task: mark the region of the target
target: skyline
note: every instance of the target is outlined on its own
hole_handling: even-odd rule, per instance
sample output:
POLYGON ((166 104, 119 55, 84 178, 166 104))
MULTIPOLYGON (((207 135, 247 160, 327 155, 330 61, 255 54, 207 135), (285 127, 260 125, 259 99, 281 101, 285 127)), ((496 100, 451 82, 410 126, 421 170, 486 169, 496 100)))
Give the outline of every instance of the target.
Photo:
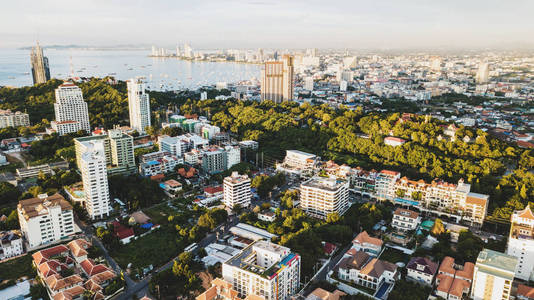
POLYGON ((523 0, 510 1, 506 3, 497 0, 460 2, 456 1, 429 3, 420 0, 398 1, 389 0, 378 3, 369 3, 365 1, 338 1, 327 7, 320 1, 248 1, 242 0, 221 2, 208 0, 197 3, 165 1, 110 1, 96 0, 89 3, 79 3, 75 6, 65 0, 46 0, 28 5, 29 1, 12 2, 4 4, 5 16, 0 17, 0 48, 11 48, 26 47, 38 40, 44 45, 63 45, 78 44, 99 47, 121 45, 151 45, 171 46, 188 42, 195 48, 311 48, 394 49, 426 49, 430 48, 447 49, 488 48, 524 49, 534 48, 534 40, 528 38, 534 30, 534 22, 528 13, 534 10, 534 2, 523 0))

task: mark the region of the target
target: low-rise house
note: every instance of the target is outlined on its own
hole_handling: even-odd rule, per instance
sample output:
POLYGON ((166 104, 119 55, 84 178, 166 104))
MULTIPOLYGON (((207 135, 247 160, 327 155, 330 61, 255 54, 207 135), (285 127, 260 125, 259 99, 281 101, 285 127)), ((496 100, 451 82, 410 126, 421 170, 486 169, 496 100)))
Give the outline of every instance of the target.
POLYGON ((87 254, 86 249, 92 245, 89 242, 82 239, 77 239, 65 245, 59 245, 39 251, 33 254, 33 263, 37 270, 38 275, 45 287, 50 298, 54 300, 73 300, 84 299, 84 295, 91 294, 93 300, 106 298, 104 289, 110 282, 116 278, 116 274, 106 266, 102 264, 96 264, 91 260, 86 258, 87 254))
POLYGON ((383 284, 393 284, 398 277, 397 266, 389 262, 380 260, 371 256, 366 252, 350 249, 346 254, 337 267, 337 272, 339 279, 357 284, 358 285, 376 290, 383 284))
POLYGON ((276 215, 274 212, 270 211, 264 211, 266 212, 262 212, 258 213, 258 219, 267 222, 271 222, 275 221, 276 217, 276 215))
POLYGON ((438 268, 438 264, 433 262, 429 258, 423 257, 413 257, 409 262, 406 267, 407 271, 407 278, 408 278, 416 282, 421 283, 425 285, 431 285, 438 268))
POLYGON ((398 230, 403 232, 415 230, 421 222, 421 218, 418 212, 413 211, 406 209, 401 208, 397 208, 393 215, 392 223, 392 227, 398 230))
POLYGON ((24 253, 24 250, 21 231, 17 230, 13 230, 7 231, 0 232, 0 260, 2 260, 20 255, 24 253))
POLYGON ((174 193, 178 192, 182 190, 182 184, 179 182, 173 179, 170 179, 160 184, 163 188, 164 189, 169 192, 174 193))
POLYGON ((371 255, 376 256, 380 253, 382 248, 383 242, 382 240, 378 238, 370 237, 366 231, 364 231, 359 234, 356 237, 352 242, 353 246, 351 247, 358 251, 362 251, 371 255))
POLYGON ((395 147, 403 145, 405 142, 406 144, 406 140, 400 138, 394 137, 388 137, 384 138, 384 144, 395 147))
POLYGON ((475 265, 470 262, 466 262, 463 266, 459 265, 456 265, 453 258, 446 256, 440 265, 436 279, 436 295, 448 300, 457 300, 461 299, 465 296, 469 295, 469 293, 473 279, 475 265))
POLYGON ((132 238, 134 238, 135 234, 134 233, 133 228, 130 228, 123 225, 117 221, 113 221, 115 222, 112 222, 113 228, 114 233, 119 240, 122 244, 126 244, 130 242, 132 238))
POLYGON ((306 300, 338 300, 342 297, 347 295, 343 292, 338 290, 332 291, 334 292, 329 292, 321 288, 317 288, 309 294, 305 299, 306 300))

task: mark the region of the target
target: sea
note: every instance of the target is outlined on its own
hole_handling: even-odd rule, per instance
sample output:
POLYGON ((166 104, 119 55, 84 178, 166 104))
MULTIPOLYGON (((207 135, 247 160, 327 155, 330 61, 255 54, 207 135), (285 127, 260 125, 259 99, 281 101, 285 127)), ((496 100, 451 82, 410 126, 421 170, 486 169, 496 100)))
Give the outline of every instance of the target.
MULTIPOLYGON (((260 65, 230 62, 220 62, 188 61, 175 58, 157 58, 149 57, 150 50, 109 50, 75 49, 44 49, 44 55, 48 57, 52 78, 64 79, 70 77, 72 71, 75 77, 104 77, 109 75, 121 80, 125 80, 141 76, 145 78, 149 90, 172 90, 195 89, 202 86, 215 84, 219 82, 234 83, 250 80, 258 80, 260 76, 260 65)), ((14 49, 0 49, 0 86, 10 86, 19 87, 32 85, 30 58, 30 50, 14 49)))

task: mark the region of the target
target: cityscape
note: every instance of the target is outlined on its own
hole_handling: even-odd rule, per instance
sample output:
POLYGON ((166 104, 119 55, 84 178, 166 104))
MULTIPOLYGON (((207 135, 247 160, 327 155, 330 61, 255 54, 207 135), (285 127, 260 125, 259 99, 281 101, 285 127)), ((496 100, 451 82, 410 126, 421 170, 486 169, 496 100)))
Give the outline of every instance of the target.
POLYGON ((115 2, 72 5, 62 0, 46 0, 25 11, 21 3, 3 4, 9 13, 0 25, 22 24, 9 33, 0 33, 5 43, 0 45, 0 300, 144 300, 177 299, 214 300, 425 300, 429 299, 522 300, 534 299, 534 42, 527 37, 534 32, 533 4, 521 1, 501 2, 445 3, 368 3, 364 1, 324 3, 230 1, 197 3, 133 2, 126 17, 123 5, 115 2))

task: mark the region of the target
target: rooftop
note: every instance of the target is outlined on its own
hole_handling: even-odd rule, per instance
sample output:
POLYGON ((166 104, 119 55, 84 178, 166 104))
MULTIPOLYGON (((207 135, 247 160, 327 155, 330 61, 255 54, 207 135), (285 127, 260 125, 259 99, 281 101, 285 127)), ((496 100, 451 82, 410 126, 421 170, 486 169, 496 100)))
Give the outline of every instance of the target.
POLYGON ((265 241, 260 240, 251 244, 245 248, 238 254, 224 263, 262 276, 270 277, 278 271, 285 264, 297 256, 290 252, 289 248, 265 241), (280 257, 280 260, 270 264, 265 262, 269 262, 273 255, 280 257), (270 258, 267 260, 263 260, 267 252, 270 258))
POLYGON ((488 249, 483 249, 479 254, 476 263, 476 267, 484 272, 493 274, 497 276, 507 277, 514 278, 517 262, 517 258, 506 254, 488 249))
POLYGON ((316 176, 306 181, 301 184, 301 187, 305 187, 316 188, 324 190, 326 190, 334 192, 336 191, 346 183, 346 181, 339 179, 316 176))
POLYGON ((48 213, 48 209, 52 207, 60 206, 62 210, 73 210, 72 206, 59 193, 53 194, 55 195, 39 198, 35 198, 27 199, 19 201, 18 210, 23 212, 22 213, 27 221, 28 220, 39 215, 48 213))

